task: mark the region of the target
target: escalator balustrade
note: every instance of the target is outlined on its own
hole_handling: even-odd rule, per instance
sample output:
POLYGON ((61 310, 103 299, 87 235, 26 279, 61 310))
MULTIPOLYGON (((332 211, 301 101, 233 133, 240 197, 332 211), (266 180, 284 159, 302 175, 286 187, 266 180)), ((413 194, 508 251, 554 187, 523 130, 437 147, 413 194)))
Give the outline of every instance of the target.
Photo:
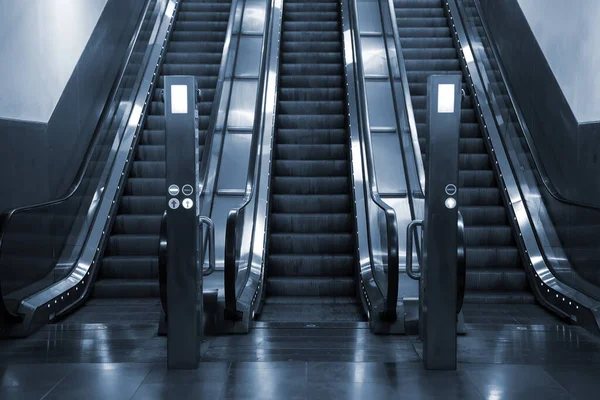
POLYGON ((136 297, 159 297, 158 266, 158 253, 161 218, 165 208, 165 136, 164 105, 160 99, 165 75, 195 75, 202 94, 202 101, 199 106, 200 155, 202 155, 214 99, 230 11, 231 2, 226 0, 183 0, 177 14, 171 39, 167 46, 158 84, 155 90, 133 164, 128 178, 105 253, 98 279, 94 288, 94 296, 104 298, 136 297))
MULTIPOLYGON (((511 226, 508 220, 502 197, 482 135, 482 130, 477 120, 473 102, 463 76, 463 90, 467 95, 463 101, 461 115, 459 173, 459 208, 464 218, 467 268, 465 303, 530 303, 535 300, 530 290, 511 226)), ((427 79, 430 75, 463 73, 452 36, 452 31, 441 0, 395 0, 395 10, 400 41, 404 58, 421 150, 426 149, 426 101, 427 79)), ((422 155, 426 166, 426 154, 422 155)))

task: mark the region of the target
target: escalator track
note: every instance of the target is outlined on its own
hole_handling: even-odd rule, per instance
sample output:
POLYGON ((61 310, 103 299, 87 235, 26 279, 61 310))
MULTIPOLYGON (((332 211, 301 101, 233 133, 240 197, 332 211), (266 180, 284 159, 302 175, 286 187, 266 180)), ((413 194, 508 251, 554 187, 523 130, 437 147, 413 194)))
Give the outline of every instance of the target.
MULTIPOLYGON (((482 129, 477 120, 471 96, 467 95, 462 104, 460 134, 459 180, 459 208, 464 218, 467 253, 466 265, 467 269, 465 303, 534 303, 534 297, 530 290, 519 252, 492 165, 491 159, 482 137, 482 129)), ((402 48, 419 140, 422 153, 426 148, 426 101, 427 79, 432 74, 463 74, 463 91, 469 93, 459 59, 459 55, 452 38, 451 25, 445 13, 442 0, 394 0, 400 42, 402 48)), ((426 154, 422 155, 426 166, 426 154)))
POLYGON ((356 269, 355 234, 349 162, 349 138, 346 119, 344 71, 340 5, 336 0, 288 0, 284 3, 279 75, 279 87, 270 192, 271 205, 268 236, 266 289, 267 295, 260 317, 261 321, 304 322, 362 321, 356 298, 356 269))
POLYGON ((161 217, 165 209, 165 136, 164 105, 159 99, 166 75, 194 75, 203 94, 199 107, 200 155, 202 155, 214 99, 230 11, 231 2, 227 0, 182 0, 174 25, 172 35, 167 47, 159 78, 130 173, 128 177, 105 252, 98 278, 95 284, 93 296, 97 298, 142 298, 159 296, 158 263, 158 252, 161 217))

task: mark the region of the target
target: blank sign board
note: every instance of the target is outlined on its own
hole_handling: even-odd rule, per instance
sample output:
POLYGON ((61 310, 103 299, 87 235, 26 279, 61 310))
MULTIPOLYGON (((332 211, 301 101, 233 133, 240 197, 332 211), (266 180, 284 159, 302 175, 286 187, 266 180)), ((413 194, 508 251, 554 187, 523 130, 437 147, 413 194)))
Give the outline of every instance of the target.
POLYGON ((455 102, 454 92, 455 84, 438 84, 438 104, 437 108, 439 113, 453 113, 455 108, 454 100, 455 102))
POLYGON ((171 85, 171 114, 188 114, 187 85, 171 85))

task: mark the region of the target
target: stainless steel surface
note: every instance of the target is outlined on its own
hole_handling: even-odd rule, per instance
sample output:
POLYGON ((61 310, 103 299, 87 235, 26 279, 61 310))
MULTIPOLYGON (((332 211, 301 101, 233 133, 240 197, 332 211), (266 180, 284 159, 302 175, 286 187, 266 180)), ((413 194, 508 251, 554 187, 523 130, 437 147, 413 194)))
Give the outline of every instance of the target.
POLYGON ((267 16, 261 52, 262 57, 258 95, 255 106, 252 140, 244 194, 236 207, 232 207, 227 215, 225 238, 225 308, 232 319, 228 330, 238 332, 248 332, 250 323, 258 306, 263 286, 265 241, 268 213, 268 184, 269 180, 273 137, 279 61, 279 40, 281 32, 282 0, 263 1, 261 13, 267 16))
MULTIPOLYGON (((407 253, 406 245, 405 227, 411 220, 423 218, 424 185, 425 181, 423 166, 406 74, 396 23, 394 7, 384 0, 376 2, 365 0, 359 0, 357 4, 359 11, 359 23, 365 63, 365 79, 367 86, 367 101, 369 105, 369 121, 373 135, 375 162, 381 197, 396 210, 399 241, 400 297, 412 298, 418 296, 418 284, 409 279, 406 273, 405 260, 407 253)), ((418 254, 420 236, 417 235, 417 245, 413 254, 418 254)))
POLYGON ((252 136, 252 130, 231 130, 226 133, 224 143, 224 147, 228 152, 222 154, 221 159, 220 173, 217 190, 217 194, 222 194, 227 192, 236 190, 244 192, 246 182, 242 174, 247 168, 250 155, 250 147, 252 136))
POLYGON ((99 186, 95 190, 94 199, 84 218, 89 222, 83 225, 84 229, 79 234, 86 238, 76 259, 75 265, 63 279, 22 301, 17 312, 25 317, 25 329, 29 329, 32 325, 43 324, 72 308, 85 299, 92 281, 97 271, 96 267, 102 242, 109 232, 112 212, 117 205, 117 200, 122 189, 122 184, 127 174, 120 171, 126 171, 134 150, 146 105, 154 87, 154 79, 161 60, 163 47, 168 38, 170 23, 176 10, 176 2, 172 0, 159 0, 158 5, 158 13, 153 25, 146 56, 148 60, 147 65, 141 76, 140 88, 131 107, 131 113, 123 119, 124 126, 114 139, 109 160, 114 160, 105 166, 104 173, 105 179, 101 179, 99 186), (91 229, 87 229, 88 223, 91 229))
POLYGON ((216 264, 215 263, 215 229, 213 221, 209 218, 204 216, 199 216, 198 219, 200 225, 207 225, 208 229, 209 254, 209 266, 202 271, 203 276, 209 276, 214 272, 216 264))
POLYGON ((413 195, 413 211, 415 218, 422 218, 422 210, 423 204, 422 199, 425 194, 425 174, 414 115, 407 77, 403 54, 396 21, 395 8, 392 0, 382 0, 380 4, 385 35, 386 40, 393 43, 388 44, 390 51, 390 57, 395 55, 395 59, 390 60, 393 71, 395 93, 397 98, 397 102, 396 111, 401 120, 403 145, 407 160, 406 164, 413 166, 407 170, 411 171, 414 169, 414 173, 418 182, 412 182, 415 179, 411 177, 411 182, 413 195), (399 99, 403 96, 403 100, 399 99))
POLYGON ((266 13, 266 9, 264 6, 264 0, 248 0, 246 4, 246 11, 245 9, 242 25, 242 34, 251 35, 262 35, 265 29, 266 13))
POLYGON ((3 61, 0 66, 0 119, 32 121, 47 123, 53 112, 104 9, 109 0, 90 0, 83 2, 70 2, 63 0, 31 0, 26 3, 6 1, 0 3, 0 57, 3 61))
MULTIPOLYGON (((357 240, 360 263, 360 283, 364 300, 372 329, 377 332, 404 332, 403 318, 397 324, 399 272, 399 251, 398 228, 395 210, 384 201, 380 195, 375 167, 370 120, 372 115, 369 111, 369 101, 365 70, 363 59, 365 55, 362 48, 357 1, 344 1, 342 5, 347 91, 349 106, 349 127, 352 144, 351 148, 352 170, 358 236, 357 240)), ((393 124, 393 109, 389 109, 387 114, 376 114, 375 121, 384 123, 389 130, 393 124)), ((405 315, 402 306, 399 315, 405 315)), ((377 48, 375 55, 382 50, 377 48)))
MULTIPOLYGON (((406 241, 404 227, 413 220, 420 220, 424 219, 425 174, 410 92, 401 44, 399 37, 393 0, 381 0, 378 4, 383 35, 387 51, 389 78, 391 83, 398 130, 401 146, 401 151, 406 179, 406 188, 408 197, 404 208, 408 208, 409 213, 398 210, 398 225, 400 229, 400 242, 402 247, 406 241)), ((401 296, 412 298, 418 296, 418 287, 412 283, 404 287, 401 296)), ((418 266, 420 254, 420 233, 417 233, 412 259, 416 262, 412 265, 418 266)), ((400 268, 402 274, 406 273, 403 258, 408 256, 409 249, 402 249, 400 268)))
MULTIPOLYGON (((216 238, 224 237, 224 221, 225 210, 229 208, 227 204, 222 204, 229 199, 215 199, 217 191, 217 186, 221 164, 225 151, 224 141, 227 134, 227 124, 228 112, 232 98, 232 85, 240 43, 240 29, 245 7, 244 1, 234 1, 231 6, 217 85, 215 104, 212 111, 207 137, 211 141, 206 143, 202 167, 205 171, 200 173, 200 215, 210 217, 215 223, 215 234, 216 238)), ((215 268, 222 267, 222 252, 223 244, 222 240, 216 240, 215 268)), ((209 242, 205 241, 203 246, 205 250, 209 242)))
POLYGON ((480 121, 486 130, 488 143, 492 153, 492 159, 498 171, 499 182, 505 193, 510 216, 513 220, 518 233, 518 238, 525 251, 526 269, 532 276, 532 288, 540 302, 551 309, 593 330, 597 330, 600 322, 600 303, 596 300, 560 281, 554 274, 544 255, 544 251, 538 240, 539 233, 543 237, 544 233, 535 227, 530 218, 527 200, 523 197, 517 177, 513 172, 509 155, 505 147, 501 132, 496 124, 497 116, 494 112, 487 97, 485 79, 480 73, 475 57, 477 53, 473 43, 470 44, 456 0, 447 0, 446 5, 446 11, 452 19, 456 42, 461 51, 461 61, 464 65, 468 73, 468 81, 477 103, 480 121))
MULTIPOLYGON (((235 72, 235 76, 239 78, 256 78, 259 73, 262 38, 261 36, 242 36, 240 40, 239 51, 238 57, 244 62, 238 65, 235 72)), ((254 9, 247 6, 245 12, 247 13, 255 10, 254 9)))
POLYGON ((218 119, 215 126, 214 140, 215 144, 212 146, 205 191, 202 200, 202 214, 210 217, 215 223, 215 234, 216 252, 215 269, 223 270, 225 245, 225 223, 228 211, 242 201, 246 187, 246 180, 251 151, 251 144, 255 115, 256 102, 259 96, 258 89, 260 74, 261 47, 265 39, 263 24, 266 7, 264 0, 239 0, 232 8, 233 13, 230 22, 232 29, 231 41, 223 87, 224 95, 218 109, 218 119))
MULTIPOLYGON (((238 129, 247 129, 251 128, 254 121, 254 105, 256 100, 257 88, 257 80, 258 76, 256 73, 251 80, 238 80, 234 78, 232 89, 232 99, 230 104, 228 120, 228 126, 238 129)), ((241 57, 239 58, 241 65, 245 65, 245 61, 241 57)))
POLYGON ((228 22, 218 75, 214 102, 217 106, 212 108, 202 160, 207 160, 200 166, 198 191, 200 196, 200 216, 207 210, 206 202, 211 206, 215 174, 214 169, 215 161, 220 160, 220 139, 215 140, 215 137, 220 137, 220 133, 223 127, 222 121, 223 107, 228 105, 230 100, 230 82, 227 71, 228 66, 232 65, 236 54, 236 49, 230 51, 238 42, 232 43, 232 39, 237 14, 241 9, 239 6, 240 2, 234 0, 231 7, 228 22), (223 93, 228 94, 223 98, 223 93))

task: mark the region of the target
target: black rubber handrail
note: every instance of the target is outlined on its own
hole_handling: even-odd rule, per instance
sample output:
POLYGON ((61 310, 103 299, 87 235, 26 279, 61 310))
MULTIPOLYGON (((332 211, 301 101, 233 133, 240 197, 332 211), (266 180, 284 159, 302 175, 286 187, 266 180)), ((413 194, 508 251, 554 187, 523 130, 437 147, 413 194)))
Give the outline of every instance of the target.
POLYGON ((465 238, 465 228, 463 216, 459 210, 457 213, 457 236, 456 240, 457 244, 457 309, 456 311, 458 315, 462 309, 466 288, 466 254, 467 250, 465 238))
POLYGON ((266 100, 264 94, 268 69, 266 65, 271 45, 270 41, 272 20, 272 2, 269 2, 265 13, 267 20, 265 25, 264 36, 261 52, 260 75, 258 87, 258 97, 255 106, 253 127, 245 192, 241 205, 229 211, 226 222, 224 265, 225 316, 229 320, 240 320, 242 316, 237 309, 237 297, 236 290, 237 268, 236 256, 239 232, 237 228, 239 219, 253 198, 255 190, 255 179, 257 175, 257 161, 259 137, 264 126, 264 111, 266 100))
MULTIPOLYGON (((359 109, 360 129, 362 133, 367 167, 368 179, 367 186, 371 199, 376 206, 384 212, 386 224, 387 244, 388 278, 384 309, 380 316, 384 320, 395 321, 397 317, 396 313, 399 283, 399 257, 398 228, 395 210, 381 199, 378 188, 372 147, 371 132, 368 118, 367 99, 364 78, 364 71, 360 33, 358 29, 358 13, 356 0, 350 0, 351 30, 353 35, 352 42, 356 62, 355 64, 357 87, 357 104, 359 109)), ((369 247, 372 251, 372 242, 369 247)), ((368 235, 370 243, 370 235, 368 235)))
MULTIPOLYGON (((513 93, 508 84, 508 82, 495 42, 491 39, 492 37, 485 21, 482 17, 481 8, 478 0, 472 0, 477 10, 478 16, 484 30, 486 37, 489 38, 490 49, 494 58, 498 65, 498 69, 501 75, 504 87, 506 88, 512 108, 515 113, 529 152, 532 156, 534 167, 545 189, 553 198, 559 202, 578 207, 600 211, 600 205, 596 205, 573 200, 568 198, 561 194, 559 190, 555 187, 548 175, 534 143, 521 111, 514 99, 513 93)), ((462 14, 461 7, 457 7, 461 15, 461 18, 465 18, 462 14)))
MULTIPOLYGON (((121 64, 117 73, 118 79, 114 82, 109 95, 101 111, 101 118, 96 126, 93 136, 87 149, 85 157, 72 184, 63 196, 57 199, 25 206, 18 207, 5 211, 0 214, 0 255, 2 252, 6 229, 14 215, 46 207, 57 205, 66 202, 76 194, 82 183, 92 161, 95 151, 94 151, 101 138, 102 128, 107 121, 114 116, 118 108, 116 103, 116 99, 123 80, 126 69, 130 61, 144 23, 152 5, 156 5, 156 2, 148 1, 144 10, 140 17, 138 18, 137 27, 129 43, 125 53, 126 55, 121 64)), ((12 313, 5 305, 1 282, 0 285, 0 327, 7 323, 17 323, 23 320, 20 316, 12 313)))
POLYGON ((167 274, 168 256, 167 249, 168 245, 167 238, 167 212, 165 211, 161 217, 161 221, 159 241, 159 249, 158 253, 159 257, 158 271, 159 275, 159 289, 162 308, 165 315, 167 315, 167 274))

